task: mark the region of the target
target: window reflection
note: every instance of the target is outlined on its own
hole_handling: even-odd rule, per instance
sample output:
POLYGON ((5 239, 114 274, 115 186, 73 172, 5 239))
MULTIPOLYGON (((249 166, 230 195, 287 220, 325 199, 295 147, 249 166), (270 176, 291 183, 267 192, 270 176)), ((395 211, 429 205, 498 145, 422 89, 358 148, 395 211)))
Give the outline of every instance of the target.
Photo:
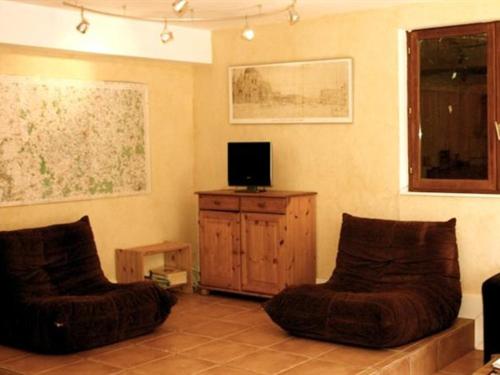
POLYGON ((421 169, 423 178, 436 179, 470 179, 483 180, 488 178, 487 100, 487 34, 469 35, 420 40, 420 101, 421 169))

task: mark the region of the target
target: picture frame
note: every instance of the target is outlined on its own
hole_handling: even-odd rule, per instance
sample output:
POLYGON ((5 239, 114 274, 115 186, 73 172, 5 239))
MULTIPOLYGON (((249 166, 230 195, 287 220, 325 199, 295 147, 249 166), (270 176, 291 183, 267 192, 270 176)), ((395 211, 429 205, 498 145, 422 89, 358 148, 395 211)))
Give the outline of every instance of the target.
POLYGON ((236 66, 228 67, 229 83, 229 121, 233 124, 254 124, 341 123, 352 123, 353 115, 353 66, 352 58, 338 58, 332 59, 290 62, 267 64, 236 66))

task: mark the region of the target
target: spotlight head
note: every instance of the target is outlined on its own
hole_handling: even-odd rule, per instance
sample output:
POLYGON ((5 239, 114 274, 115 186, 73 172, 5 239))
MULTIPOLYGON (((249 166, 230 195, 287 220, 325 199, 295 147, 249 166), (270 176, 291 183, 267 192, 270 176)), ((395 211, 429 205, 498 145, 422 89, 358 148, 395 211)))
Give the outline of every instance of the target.
POLYGON ((292 25, 296 24, 300 20, 300 16, 298 12, 296 11, 295 6, 296 0, 294 0, 294 1, 288 9, 289 22, 291 26, 292 25))
POLYGON ((81 19, 80 23, 76 26, 76 29, 83 34, 85 34, 89 28, 90 24, 89 21, 87 21, 83 15, 83 7, 80 14, 81 19))
POLYGON ((175 0, 172 6, 174 10, 178 15, 182 15, 187 9, 188 1, 186 0, 175 0))
POLYGON ((80 33, 85 34, 87 31, 89 27, 89 22, 84 19, 78 24, 76 28, 80 33))
POLYGON ((300 16, 296 11, 294 8, 290 8, 289 11, 289 21, 290 25, 293 25, 300 21, 300 16))
POLYGON ((168 30, 167 23, 165 20, 163 31, 160 34, 160 38, 161 42, 165 44, 173 40, 174 38, 172 31, 168 30))
POLYGON ((163 31, 160 35, 161 42, 165 44, 173 40, 174 38, 173 33, 170 31, 163 31))
POLYGON ((87 31, 90 25, 90 23, 85 19, 84 14, 84 10, 85 9, 81 8, 81 19, 80 23, 76 26, 77 31, 78 31, 83 34, 85 34, 87 31))
POLYGON ((249 27, 246 27, 241 34, 244 39, 248 41, 252 41, 254 39, 255 35, 255 34, 254 30, 249 27))
POLYGON ((242 32, 241 34, 242 38, 248 41, 252 41, 254 39, 255 35, 255 31, 249 26, 247 17, 245 17, 245 27, 242 32))

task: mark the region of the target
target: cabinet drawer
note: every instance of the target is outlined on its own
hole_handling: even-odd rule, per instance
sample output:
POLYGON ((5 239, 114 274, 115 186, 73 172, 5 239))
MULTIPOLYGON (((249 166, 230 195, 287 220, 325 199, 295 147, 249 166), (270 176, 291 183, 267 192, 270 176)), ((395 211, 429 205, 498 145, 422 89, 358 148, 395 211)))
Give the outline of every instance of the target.
POLYGON ((285 198, 273 198, 265 197, 267 198, 253 197, 241 197, 241 211, 255 212, 274 213, 286 213, 287 199, 285 198))
POLYGON ((222 196, 214 195, 201 195, 199 198, 199 209, 213 210, 234 211, 239 211, 239 197, 222 196))

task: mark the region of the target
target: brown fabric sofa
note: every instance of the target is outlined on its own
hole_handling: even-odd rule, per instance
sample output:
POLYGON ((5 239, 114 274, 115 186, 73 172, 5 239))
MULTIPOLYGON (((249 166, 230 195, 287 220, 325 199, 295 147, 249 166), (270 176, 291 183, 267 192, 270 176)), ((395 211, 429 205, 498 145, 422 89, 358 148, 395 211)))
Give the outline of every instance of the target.
POLYGON ((76 222, 39 228, 0 232, 0 289, 3 301, 0 311, 0 343, 43 353, 68 353, 108 344, 150 332, 165 320, 176 301, 176 297, 151 282, 141 282, 129 284, 113 284, 108 281, 102 271, 88 217, 84 217, 76 222))
POLYGON ((292 334, 335 342, 377 348, 398 346, 448 328, 456 319, 461 302, 461 291, 454 218, 446 222, 407 222, 359 218, 344 213, 335 270, 327 283, 318 285, 305 285, 288 287, 270 300, 265 307, 272 320, 292 334))

